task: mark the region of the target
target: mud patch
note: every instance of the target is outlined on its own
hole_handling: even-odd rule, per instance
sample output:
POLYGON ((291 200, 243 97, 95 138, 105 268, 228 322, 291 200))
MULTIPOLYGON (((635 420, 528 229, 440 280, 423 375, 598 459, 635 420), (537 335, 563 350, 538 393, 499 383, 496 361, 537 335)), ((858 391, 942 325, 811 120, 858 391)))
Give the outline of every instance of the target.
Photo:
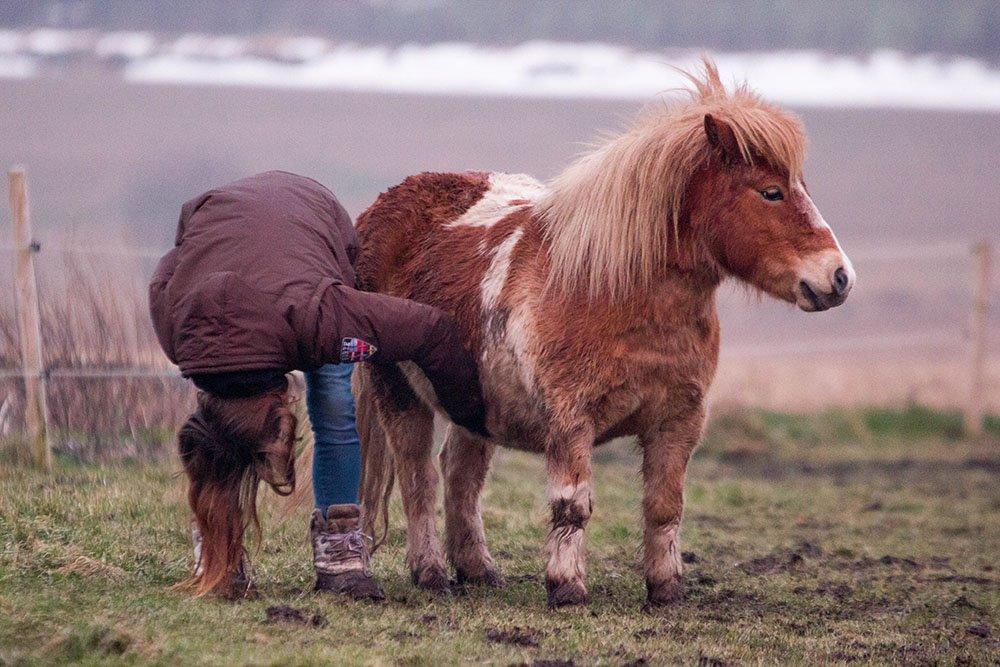
POLYGON ((742 563, 737 563, 737 567, 747 574, 753 575, 776 574, 796 569, 808 558, 816 558, 824 556, 824 552, 820 547, 809 541, 800 541, 794 549, 779 550, 768 555, 752 559, 742 563))
POLYGON ((991 633, 991 627, 986 623, 981 623, 974 625, 967 628, 967 632, 972 635, 982 638, 988 638, 991 633))
POLYGON ((772 554, 765 556, 756 558, 738 565, 743 572, 750 575, 776 574, 786 572, 799 566, 804 560, 801 554, 794 552, 772 554))
POLYGON ((271 624, 286 623, 317 628, 321 628, 326 626, 328 622, 326 618, 320 614, 316 613, 312 613, 286 605, 275 605, 267 607, 265 611, 266 617, 264 623, 271 624))
POLYGON ((710 588, 716 585, 719 582, 712 576, 699 571, 691 571, 685 575, 684 583, 694 588, 710 588))
POLYGON ((854 566, 857 569, 867 569, 880 566, 897 566, 903 569, 914 570, 923 569, 925 566, 910 558, 885 555, 877 559, 866 557, 855 561, 854 566))
POLYGON ((815 591, 817 595, 829 596, 839 601, 845 601, 853 595, 854 591, 848 584, 841 584, 833 585, 824 583, 819 585, 815 591))
POLYGON ((937 582, 943 582, 958 583, 985 586, 993 586, 998 583, 996 580, 984 577, 955 574, 939 575, 928 578, 929 580, 937 582))
POLYGON ((960 609, 969 609, 975 611, 982 611, 981 607, 971 602, 966 596, 962 595, 954 599, 951 604, 952 607, 960 609))
POLYGON ((488 628, 485 633, 486 639, 491 642, 526 647, 538 647, 541 634, 538 630, 525 627, 514 626, 509 628, 488 628))
POLYGON ((111 657, 124 655, 134 643, 131 636, 115 628, 105 627, 70 628, 62 632, 45 647, 44 652, 50 663, 63 661, 76 662, 85 657, 98 657, 102 659, 111 657))

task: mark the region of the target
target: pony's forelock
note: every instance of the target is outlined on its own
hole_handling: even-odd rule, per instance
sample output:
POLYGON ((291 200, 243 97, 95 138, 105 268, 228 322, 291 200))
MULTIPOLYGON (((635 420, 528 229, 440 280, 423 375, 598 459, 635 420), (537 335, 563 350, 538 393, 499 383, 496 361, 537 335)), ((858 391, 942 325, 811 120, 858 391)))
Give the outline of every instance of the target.
POLYGON ((690 83, 686 98, 670 100, 645 112, 631 128, 583 155, 549 183, 548 191, 535 206, 549 243, 550 263, 549 287, 565 293, 585 289, 590 296, 622 297, 649 282, 656 269, 668 261, 672 246, 679 243, 679 226, 684 194, 693 175, 708 162, 712 151, 703 127, 707 113, 731 127, 745 162, 763 161, 794 179, 800 178, 805 152, 805 136, 799 119, 762 99, 743 82, 726 89, 714 63, 705 57, 701 74, 680 71, 690 83))

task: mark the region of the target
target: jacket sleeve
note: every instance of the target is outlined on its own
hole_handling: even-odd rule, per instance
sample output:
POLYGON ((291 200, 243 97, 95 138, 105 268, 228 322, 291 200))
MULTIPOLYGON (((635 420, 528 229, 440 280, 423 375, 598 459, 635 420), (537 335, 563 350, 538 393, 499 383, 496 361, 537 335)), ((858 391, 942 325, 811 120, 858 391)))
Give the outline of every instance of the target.
POLYGON ((319 331, 325 346, 330 346, 323 356, 328 363, 352 361, 341 352, 346 342, 350 346, 350 339, 360 339, 376 348, 369 360, 375 363, 412 361, 422 370, 432 384, 440 404, 454 422, 472 431, 485 435, 485 411, 475 359, 463 343, 456 322, 443 311, 425 304, 377 293, 365 292, 338 283, 325 292, 320 309, 319 331))
POLYGON ((149 305, 152 324, 159 343, 165 354, 171 362, 176 363, 176 358, 173 346, 173 325, 171 307, 167 294, 167 287, 177 265, 177 249, 173 248, 159 261, 153 275, 149 288, 149 305))

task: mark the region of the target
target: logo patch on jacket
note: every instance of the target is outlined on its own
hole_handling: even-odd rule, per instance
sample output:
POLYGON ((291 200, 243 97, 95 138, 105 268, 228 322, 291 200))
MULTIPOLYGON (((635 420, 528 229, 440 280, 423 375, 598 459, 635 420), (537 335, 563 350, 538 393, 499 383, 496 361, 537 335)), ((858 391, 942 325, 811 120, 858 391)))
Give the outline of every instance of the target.
POLYGON ((340 354, 340 359, 341 363, 355 363, 364 361, 368 359, 377 352, 377 347, 361 339, 355 338, 343 338, 341 343, 340 354))

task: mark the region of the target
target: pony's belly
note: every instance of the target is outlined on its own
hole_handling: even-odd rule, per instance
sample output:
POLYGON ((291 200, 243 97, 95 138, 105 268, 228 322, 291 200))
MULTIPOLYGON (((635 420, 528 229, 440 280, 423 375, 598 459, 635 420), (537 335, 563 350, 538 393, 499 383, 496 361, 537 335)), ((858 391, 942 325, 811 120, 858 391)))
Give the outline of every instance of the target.
MULTIPOLYGON (((544 451, 545 423, 540 401, 534 400, 520 381, 517 367, 512 356, 500 355, 488 355, 489 363, 484 362, 480 367, 480 379, 487 408, 487 427, 496 443, 506 447, 528 451, 539 452, 544 451)), ((404 362, 399 364, 411 387, 423 402, 440 414, 444 415, 430 382, 419 368, 411 362, 404 362)))
POLYGON ((487 309, 482 319, 483 325, 479 370, 480 378, 487 407, 487 426, 497 443, 507 447, 536 452, 544 451, 548 423, 542 393, 538 388, 533 309, 526 303, 515 303, 487 309))
POLYGON ((487 354, 481 367, 481 380, 487 405, 487 426, 496 441, 503 446, 527 451, 544 452, 547 427, 543 402, 536 388, 525 385, 521 364, 509 350, 493 350, 487 354))

